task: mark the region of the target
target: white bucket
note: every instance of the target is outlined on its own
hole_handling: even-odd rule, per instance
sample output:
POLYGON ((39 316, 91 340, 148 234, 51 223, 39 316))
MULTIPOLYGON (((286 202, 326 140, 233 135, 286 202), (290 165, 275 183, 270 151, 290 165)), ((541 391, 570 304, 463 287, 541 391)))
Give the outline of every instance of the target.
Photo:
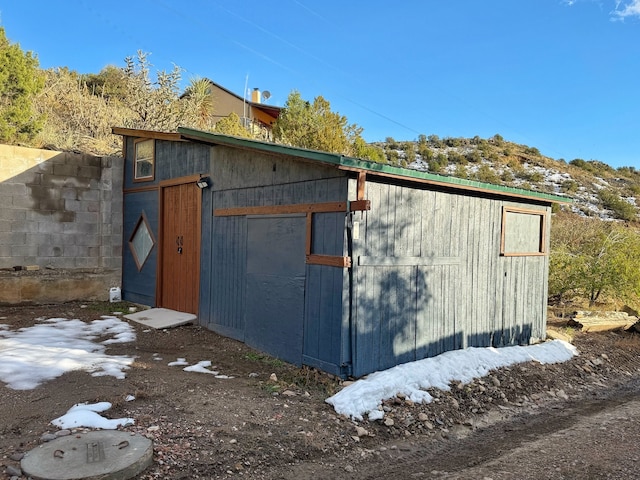
POLYGON ((121 301, 121 291, 119 287, 111 287, 109 293, 110 302, 112 303, 121 301))

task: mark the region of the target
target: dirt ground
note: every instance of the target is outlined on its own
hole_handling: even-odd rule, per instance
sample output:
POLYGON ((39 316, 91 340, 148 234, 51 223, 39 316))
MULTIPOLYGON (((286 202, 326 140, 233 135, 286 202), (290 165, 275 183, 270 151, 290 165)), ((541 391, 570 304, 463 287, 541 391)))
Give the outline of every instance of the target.
MULTIPOLYGON (((19 391, 0 386, 0 475, 17 478, 20 456, 40 444, 44 435, 58 430, 48 422, 64 414, 74 403, 108 401, 114 406, 102 415, 110 418, 133 417, 136 424, 123 429, 143 434, 154 441, 154 463, 138 479, 215 479, 222 478, 280 479, 441 478, 446 479, 639 478, 640 470, 640 336, 621 331, 588 334, 571 331, 580 356, 559 365, 523 364, 501 369, 467 385, 452 385, 451 392, 430 391, 436 400, 421 406, 399 397, 385 403, 386 417, 380 422, 356 422, 336 414, 324 400, 341 388, 340 380, 309 368, 298 369, 255 351, 243 344, 193 325, 158 332, 133 323, 137 336, 135 343, 110 345, 107 353, 137 356, 125 379, 94 377, 84 372, 70 372, 33 390, 19 391), (219 379, 166 365, 181 356, 191 363, 207 359, 229 379, 219 379), (135 395, 135 401, 125 402, 126 395, 135 395)), ((36 324, 38 318, 75 318, 91 321, 118 308, 109 303, 73 304, 51 306, 0 307, 0 315, 12 330, 36 324)), ((564 330, 564 321, 551 319, 550 325, 564 330)))

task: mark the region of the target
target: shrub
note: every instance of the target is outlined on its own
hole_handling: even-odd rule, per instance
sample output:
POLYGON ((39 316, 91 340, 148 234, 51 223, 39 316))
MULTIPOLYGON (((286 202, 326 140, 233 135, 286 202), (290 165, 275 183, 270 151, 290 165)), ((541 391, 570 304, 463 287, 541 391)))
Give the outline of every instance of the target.
POLYGON ((385 141, 388 148, 393 149, 397 149, 399 148, 398 144, 394 138, 390 137, 386 137, 385 141))
POLYGON ((393 165, 397 165, 399 162, 399 156, 398 151, 394 150, 388 150, 386 153, 388 163, 392 164, 393 165))
POLYGON ((605 297, 612 299, 637 303, 640 290, 640 270, 637 263, 640 256, 640 231, 614 222, 605 222, 595 219, 587 219, 571 215, 556 215, 551 233, 551 248, 549 278, 549 294, 560 298, 570 295, 579 295, 588 300, 591 305, 605 297))
POLYGON ((500 183, 500 178, 494 170, 486 164, 482 164, 475 173, 474 177, 476 180, 487 183, 498 184, 500 183))
POLYGON ((449 153, 448 151, 448 162, 461 165, 465 165, 467 164, 467 160, 465 156, 459 153, 454 151, 450 151, 449 153))
POLYGON ((405 142, 401 145, 405 153, 405 158, 407 163, 411 163, 415 161, 416 159, 416 155, 415 146, 413 142, 405 142))
POLYGON ((432 157, 428 162, 428 166, 429 170, 435 173, 441 173, 448 164, 448 160, 446 156, 442 154, 437 155, 432 157))
POLYGON ((536 156, 540 156, 541 155, 539 150, 535 147, 526 147, 524 151, 525 154, 536 156))
POLYGON ((564 193, 569 194, 573 194, 577 192, 579 187, 578 183, 576 181, 572 180, 565 180, 561 185, 561 191, 564 193))
POLYGON ((514 181, 514 177, 511 171, 507 169, 504 169, 501 174, 500 176, 501 180, 505 183, 510 183, 514 181))
POLYGON ((629 221, 636 219, 636 211, 635 207, 623 199, 614 191, 607 189, 603 189, 598 192, 598 197, 604 207, 612 211, 615 217, 622 220, 629 221))
POLYGON ((544 177, 542 173, 538 171, 534 170, 530 171, 525 171, 523 170, 521 177, 522 178, 527 181, 534 184, 538 184, 542 182, 544 179, 544 177))
POLYGON ((468 176, 467 171, 464 165, 458 164, 455 168, 454 175, 455 177, 464 179, 468 178, 468 176))
POLYGON ((429 147, 425 145, 419 144, 418 147, 418 154, 420 154, 423 160, 423 161, 428 162, 434 157, 434 152, 429 147))
POLYGON ((481 161, 482 161, 482 155, 478 149, 474 149, 466 154, 466 158, 469 162, 473 163, 477 163, 481 161))
POLYGON ((504 140, 502 136, 498 134, 495 134, 492 138, 493 143, 497 146, 501 146, 503 144, 504 140))

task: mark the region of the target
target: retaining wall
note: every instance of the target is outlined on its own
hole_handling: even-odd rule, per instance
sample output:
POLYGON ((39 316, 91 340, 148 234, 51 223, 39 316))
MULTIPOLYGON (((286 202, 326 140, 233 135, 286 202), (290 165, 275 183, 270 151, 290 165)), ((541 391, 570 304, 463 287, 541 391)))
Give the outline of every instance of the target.
POLYGON ((90 155, 0 145, 0 303, 35 303, 56 301, 57 295, 61 301, 99 299, 108 299, 108 287, 120 285, 122 256, 122 176, 123 160, 118 157, 98 157, 90 155), (15 266, 38 266, 39 272, 11 272, 15 266))

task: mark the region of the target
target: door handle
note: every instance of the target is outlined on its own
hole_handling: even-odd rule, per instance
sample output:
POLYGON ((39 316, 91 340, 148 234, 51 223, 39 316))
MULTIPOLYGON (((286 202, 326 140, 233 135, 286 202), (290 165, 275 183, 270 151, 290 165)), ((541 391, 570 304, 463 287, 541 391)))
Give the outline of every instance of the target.
POLYGON ((176 244, 178 247, 177 252, 179 253, 177 254, 182 254, 183 248, 182 249, 183 241, 183 236, 177 236, 176 239, 176 244))

